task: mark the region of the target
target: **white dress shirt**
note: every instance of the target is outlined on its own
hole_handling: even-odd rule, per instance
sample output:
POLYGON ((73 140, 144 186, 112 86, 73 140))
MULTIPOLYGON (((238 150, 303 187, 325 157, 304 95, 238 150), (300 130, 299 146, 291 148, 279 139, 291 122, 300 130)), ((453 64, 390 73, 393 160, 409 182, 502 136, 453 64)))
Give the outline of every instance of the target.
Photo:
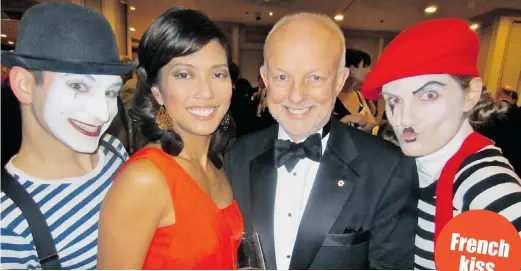
MULTIPOLYGON (((308 199, 311 192, 320 163, 309 159, 305 158, 299 161, 291 172, 288 172, 284 165, 277 169, 277 178, 276 193, 274 209, 274 243, 277 269, 288 270, 290 264, 294 246, 302 216, 303 216, 308 199)), ((278 139, 287 140, 291 140, 285 131, 279 125, 278 139)), ((324 153, 329 135, 328 133, 322 140, 322 154, 324 153)), ((296 143, 304 142, 304 138, 296 143)), ((318 133, 322 135, 322 129, 318 133)))

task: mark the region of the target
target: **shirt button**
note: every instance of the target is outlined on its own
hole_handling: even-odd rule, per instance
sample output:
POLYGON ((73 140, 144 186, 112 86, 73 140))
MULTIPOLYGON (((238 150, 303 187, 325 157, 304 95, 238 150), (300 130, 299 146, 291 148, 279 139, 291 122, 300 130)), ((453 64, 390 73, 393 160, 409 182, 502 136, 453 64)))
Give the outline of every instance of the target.
POLYGON ((291 217, 293 215, 290 213, 288 213, 288 217, 291 217))
POLYGON ((286 255, 286 258, 290 259, 288 258, 292 257, 290 255, 286 255))
POLYGON ((295 172, 293 172, 292 175, 295 176, 298 174, 295 172))

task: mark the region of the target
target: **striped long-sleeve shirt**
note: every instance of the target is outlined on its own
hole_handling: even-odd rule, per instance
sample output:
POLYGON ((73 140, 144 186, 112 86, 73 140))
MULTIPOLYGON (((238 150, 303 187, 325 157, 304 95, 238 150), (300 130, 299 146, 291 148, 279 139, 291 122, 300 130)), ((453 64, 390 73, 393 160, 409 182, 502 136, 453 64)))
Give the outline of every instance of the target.
MULTIPOLYGON (((120 141, 109 135, 102 137, 102 144, 99 149, 99 164, 91 173, 81 177, 56 180, 40 180, 25 174, 10 162, 6 166, 6 170, 16 178, 29 193, 40 208, 48 224, 60 258, 63 269, 96 269, 98 222, 101 203, 110 186, 115 175, 128 156, 120 141)), ((1 246, 0 269, 41 269, 31 233, 28 224, 21 211, 5 193, 1 193, 1 246)))
MULTIPOLYGON (((493 211, 502 215, 510 221, 521 234, 521 180, 515 173, 508 160, 504 158, 499 148, 491 145, 466 158, 455 178, 453 186, 453 200, 454 216, 469 210, 482 209, 493 211)), ((434 234, 435 200, 436 180, 429 185, 420 188, 420 198, 418 204, 418 211, 419 217, 416 231, 415 246, 415 269, 435 269, 434 256, 434 234)))

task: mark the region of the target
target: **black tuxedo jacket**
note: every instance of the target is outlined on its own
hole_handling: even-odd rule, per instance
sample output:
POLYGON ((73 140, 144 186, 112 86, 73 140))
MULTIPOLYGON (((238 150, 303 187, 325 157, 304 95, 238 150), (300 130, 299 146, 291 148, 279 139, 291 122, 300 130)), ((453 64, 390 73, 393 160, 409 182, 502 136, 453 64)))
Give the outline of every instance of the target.
MULTIPOLYGON (((330 134, 298 232, 289 269, 413 269, 415 228, 417 221, 416 212, 417 196, 417 175, 414 160, 403 155, 398 147, 332 119, 330 134), (344 185, 339 185, 340 180, 344 181, 344 185)), ((240 138, 225 156, 225 169, 232 186, 234 198, 238 203, 243 214, 246 231, 256 231, 259 235, 267 269, 276 269, 274 242, 274 210, 277 176, 277 170, 274 164, 274 143, 278 135, 278 125, 259 132, 240 138)))

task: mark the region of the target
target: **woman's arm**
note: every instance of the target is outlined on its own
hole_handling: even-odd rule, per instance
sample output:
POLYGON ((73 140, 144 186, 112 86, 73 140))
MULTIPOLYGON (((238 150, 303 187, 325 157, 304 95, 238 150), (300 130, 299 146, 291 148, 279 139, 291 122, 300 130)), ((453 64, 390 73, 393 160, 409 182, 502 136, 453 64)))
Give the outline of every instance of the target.
POLYGON ((368 101, 364 99, 366 104, 368 105, 370 113, 372 114, 370 115, 376 116, 377 112, 377 108, 374 102, 373 101, 369 101, 368 103, 368 101))
POLYGON ((162 218, 171 205, 169 188, 160 169, 152 162, 148 160, 143 159, 133 161, 121 172, 110 189, 103 202, 100 218, 98 248, 98 269, 129 269, 134 270, 142 268, 146 255, 155 232, 162 218))
POLYGON ((353 123, 358 124, 361 129, 365 131, 369 131, 373 129, 375 125, 375 121, 374 117, 370 114, 367 104, 365 104, 365 100, 364 99, 363 106, 363 110, 361 113, 357 114, 347 115, 343 117, 340 121, 344 123, 353 123))
POLYGON ((371 111, 365 99, 362 98, 361 100, 363 105, 363 113, 364 111, 366 118, 367 116, 367 124, 365 128, 369 130, 373 128, 376 124, 375 118, 371 112, 371 111))

